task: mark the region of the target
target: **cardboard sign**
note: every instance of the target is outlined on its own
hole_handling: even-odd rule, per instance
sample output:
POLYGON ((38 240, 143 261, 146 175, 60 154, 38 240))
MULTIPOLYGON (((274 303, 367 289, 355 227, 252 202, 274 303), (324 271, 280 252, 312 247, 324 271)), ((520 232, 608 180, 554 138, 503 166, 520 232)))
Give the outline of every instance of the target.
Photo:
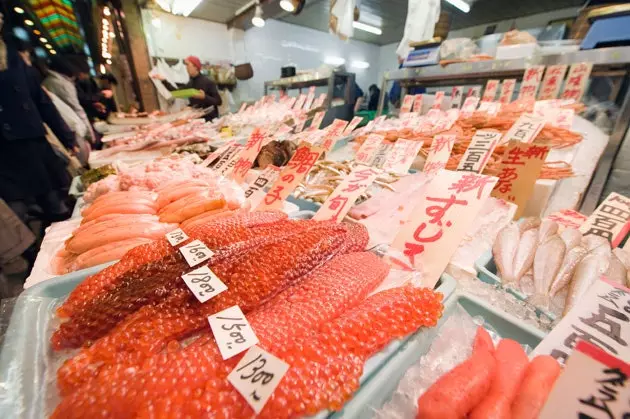
POLYGON ((475 111, 479 102, 479 98, 474 96, 472 97, 468 97, 464 102, 463 106, 462 106, 460 114, 462 118, 467 118, 471 116, 475 111))
POLYGON ((339 119, 335 119, 331 125, 326 128, 327 131, 325 136, 321 142, 320 146, 327 152, 331 151, 335 144, 341 137, 345 128, 348 123, 347 121, 339 119))
POLYGON ((323 93, 319 95, 319 97, 314 101, 313 106, 313 108, 318 108, 323 107, 327 97, 327 93, 323 93))
POLYGON ((473 87, 469 87, 466 96, 466 98, 474 97, 479 98, 481 97, 481 90, 482 86, 471 86, 473 87))
POLYGON ((481 100, 484 101, 488 102, 492 102, 495 100, 499 85, 499 80, 493 79, 487 81, 485 89, 481 100))
POLYGON ((491 155, 498 144, 502 136, 499 132, 483 130, 478 130, 473 137, 458 166, 457 171, 467 171, 477 173, 481 173, 488 162, 491 155))
POLYGON ((304 106, 304 109, 307 110, 311 109, 312 106, 315 98, 315 86, 310 86, 308 92, 304 106))
POLYGON ((314 115, 310 126, 309 129, 311 131, 319 129, 325 114, 325 111, 319 111, 314 115))
POLYGON ((630 359, 630 298, 630 290, 602 276, 593 283, 579 300, 579 303, 572 308, 534 350, 534 355, 548 354, 564 364, 579 340, 587 341, 614 356, 624 360, 630 359))
POLYGON ((181 253, 190 267, 193 267, 199 264, 208 260, 212 257, 214 253, 201 241, 197 239, 179 248, 180 253, 181 253))
POLYGON ((385 161, 382 166, 383 170, 390 172, 401 174, 406 174, 408 171, 423 145, 423 141, 418 141, 403 139, 399 138, 393 146, 387 155, 385 161))
POLYGON ((498 181, 495 188, 492 193, 493 197, 499 198, 509 202, 515 203, 518 207, 515 214, 514 219, 520 218, 530 197, 533 192, 535 184, 538 178, 547 155, 549 151, 549 147, 523 143, 516 140, 511 140, 507 145, 507 149, 499 166, 498 181))
POLYGON ((370 134, 361 146, 357 152, 355 158, 355 162, 369 166, 372 162, 377 151, 378 151, 380 144, 384 141, 384 136, 376 134, 370 134))
POLYGON ((302 143, 297 149, 292 157, 281 172, 278 179, 273 184, 270 189, 256 209, 256 210, 261 211, 278 209, 282 208, 284 200, 289 196, 308 173, 323 152, 323 148, 308 145, 307 143, 302 143))
POLYGON ((263 130, 257 127, 251 133, 245 147, 240 154, 231 173, 231 178, 238 183, 242 182, 248 172, 251 168, 256 158, 260 152, 263 146, 263 141, 265 140, 265 136, 263 130))
POLYGON ((286 373, 289 368, 288 364, 257 346, 251 347, 234 369, 228 376, 228 380, 243 397, 257 414, 261 412, 267 401, 286 373))
POLYGON ((413 105, 414 99, 414 95, 410 95, 408 94, 404 97, 400 110, 400 114, 408 113, 411 112, 413 105))
POLYGON ((207 265, 182 275, 182 278, 192 293, 193 293, 200 303, 204 303, 219 294, 227 290, 228 288, 207 265))
POLYGON ((546 67, 542 65, 527 68, 524 73, 519 92, 518 100, 530 99, 535 99, 538 88, 541 82, 542 78, 545 68, 546 67))
POLYGON ((229 165, 233 160, 235 164, 235 158, 237 159, 243 147, 238 144, 233 144, 227 148, 213 168, 213 170, 217 171, 221 174, 224 175, 228 168, 229 165))
POLYGON ((301 110, 304 106, 305 101, 306 103, 307 96, 303 94, 300 94, 297 99, 294 106, 293 105, 293 109, 297 110, 301 110))
POLYGON ((241 113, 244 112, 248 105, 247 102, 243 102, 240 107, 237 113, 241 113))
POLYGON ((529 114, 522 114, 508 131, 502 139, 500 144, 504 144, 512 140, 518 141, 526 143, 530 143, 533 141, 543 128, 545 124, 545 119, 529 114))
POLYGON ((560 232, 566 228, 572 228, 579 229, 583 223, 589 218, 582 214, 577 211, 569 209, 563 209, 547 216, 546 219, 556 222, 559 226, 560 232))
POLYGON ((516 84, 516 79, 507 79, 503 81, 499 98, 499 102, 503 104, 507 104, 511 102, 513 94, 516 84))
POLYGON ((445 92, 443 91, 439 91, 435 93, 433 102, 432 109, 440 109, 445 95, 445 92))
POLYGON ((423 169, 423 172, 430 175, 438 173, 441 170, 445 168, 452 151, 456 137, 455 135, 445 135, 441 134, 434 137, 423 169))
POLYGON ((236 305, 208 317, 209 324, 223 359, 228 359, 235 355, 248 349, 258 343, 258 339, 242 311, 239 306, 236 305))
POLYGON ((244 194, 247 200, 249 200, 251 204, 251 208, 256 208, 264 197, 265 193, 264 188, 276 181, 280 172, 280 168, 273 165, 268 165, 258 176, 254 182, 250 184, 244 194))
POLYGON ((584 341, 580 341, 569 358, 563 371, 556 381, 538 418, 543 419, 555 419, 559 417, 558 412, 562 412, 562 417, 585 418, 626 418, 630 412, 630 364, 610 355, 596 346, 584 341))
POLYGON ((357 116, 355 116, 350 122, 344 130, 342 134, 342 135, 346 136, 350 135, 353 130, 363 121, 363 117, 357 116))
POLYGON ((620 194, 613 192, 605 199, 580 227, 580 232, 584 235, 594 234, 605 238, 611 242, 611 247, 617 247, 628 233, 630 228, 630 199, 620 194))
POLYGON ((580 101, 584 93, 592 68, 593 64, 583 62, 571 65, 565 82, 564 89, 561 95, 561 99, 573 99, 576 101, 580 101))
POLYGON ((458 109, 461 107, 462 100, 463 96, 463 86, 456 86, 452 88, 451 95, 451 108, 458 109))
POLYGON ((415 95, 414 96, 413 107, 413 111, 418 114, 422 114, 423 99, 423 95, 421 94, 417 94, 415 95))
POLYGON ((172 246, 176 246, 181 243, 189 239, 189 237, 182 229, 178 228, 166 234, 165 236, 167 240, 172 246))
POLYGON ((207 158, 202 162, 202 166, 206 167, 212 163, 224 153, 232 146, 236 144, 236 142, 234 141, 228 141, 223 145, 207 156, 207 158))
POLYGON ((542 82, 542 86, 539 93, 538 98, 542 100, 556 99, 560 90, 561 84, 563 80, 568 66, 563 64, 548 66, 542 82))
POLYGON ((329 220, 340 223, 362 193, 371 185, 381 171, 376 169, 361 165, 357 165, 353 169, 335 189, 322 205, 312 219, 320 221, 329 220))
POLYGON ((465 172, 456 172, 443 170, 429 183, 426 193, 422 198, 398 233, 387 255, 387 260, 398 268, 422 271, 422 286, 433 288, 446 267, 453 254, 474 220, 497 181, 494 177, 465 172))

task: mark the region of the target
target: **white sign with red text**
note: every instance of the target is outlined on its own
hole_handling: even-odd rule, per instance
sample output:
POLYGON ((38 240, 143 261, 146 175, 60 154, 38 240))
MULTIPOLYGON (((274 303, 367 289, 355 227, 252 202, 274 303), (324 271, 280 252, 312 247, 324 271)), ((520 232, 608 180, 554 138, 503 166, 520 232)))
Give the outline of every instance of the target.
POLYGON ((484 130, 477 130, 472 138, 471 142, 460 161, 457 170, 460 171, 468 171, 476 173, 481 173, 487 164, 492 153, 496 147, 498 145, 502 135, 500 132, 484 130))
POLYGON ((519 91, 518 100, 528 99, 535 99, 538 88, 541 82, 542 78, 545 68, 546 67, 542 65, 529 67, 525 70, 519 91))
POLYGON ((442 134, 434 136, 423 170, 423 172, 429 175, 435 174, 444 169, 452 152, 456 137, 455 135, 447 134, 442 134))
POLYGON ((503 104, 509 104, 512 100, 513 93, 515 89, 516 83, 516 79, 505 79, 502 83, 500 96, 498 101, 503 104))
POLYGON ((423 141, 410 140, 399 138, 390 150, 382 167, 386 171, 402 174, 406 174, 413 163, 423 145, 423 141))
POLYGON ((355 162, 369 166, 372 164, 375 155, 384 139, 384 136, 376 134, 370 134, 361 146, 357 152, 355 158, 355 162))
POLYGON ((561 85, 568 67, 567 65, 560 64, 548 67, 542 82, 542 86, 537 97, 542 100, 556 99, 560 90, 561 85))

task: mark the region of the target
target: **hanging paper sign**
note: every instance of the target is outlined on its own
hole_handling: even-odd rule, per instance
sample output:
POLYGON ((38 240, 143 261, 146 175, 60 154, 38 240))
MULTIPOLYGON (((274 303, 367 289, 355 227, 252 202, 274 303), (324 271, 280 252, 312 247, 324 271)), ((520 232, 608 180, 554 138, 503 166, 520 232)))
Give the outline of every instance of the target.
POLYGON ((403 114, 411 112, 413 105, 414 99, 414 95, 412 95, 406 94, 401 105, 400 114, 403 114))
POLYGON ((447 135, 441 134, 434 137, 422 172, 432 175, 437 173, 441 170, 445 168, 452 151, 455 142, 456 136, 451 134, 447 135))
POLYGON ((294 106, 293 105, 293 109, 297 110, 301 110, 304 106, 304 104, 307 98, 307 96, 303 94, 300 94, 297 99, 294 106))
POLYGON ((243 102, 240 107, 238 113, 240 113, 244 112, 248 105, 247 102, 243 102))
POLYGON ((369 166, 372 162, 377 151, 378 151, 380 144, 384 141, 384 136, 376 134, 370 134, 364 142, 356 153, 355 162, 369 166))
POLYGON ((280 172, 280 168, 273 165, 268 165, 258 176, 254 182, 250 184, 244 194, 247 200, 249 200, 252 208, 256 208, 258 206, 265 195, 264 188, 276 181, 280 172))
POLYGON ((270 189, 256 209, 259 211, 272 210, 282 208, 283 202, 295 189, 308 173, 323 152, 323 148, 311 146, 303 142, 297 149, 292 157, 281 172, 278 179, 273 184, 270 189))
POLYGON ((408 171, 423 145, 423 141, 416 141, 399 138, 392 147, 392 148, 387 155, 382 167, 384 171, 402 174, 406 174, 408 171))
POLYGON ((553 221, 557 223, 560 231, 564 230, 566 228, 570 228, 579 229, 583 223, 589 218, 582 214, 577 211, 569 209, 563 209, 547 216, 546 219, 553 221))
POLYGON ((421 94, 416 94, 415 96, 414 94, 413 107, 413 111, 418 114, 422 114, 423 99, 423 95, 421 94))
POLYGON ((469 87, 467 92, 466 97, 467 98, 473 97, 480 98, 481 96, 480 91, 481 93, 481 86, 472 86, 474 87, 469 87))
POLYGON ((516 83, 516 79, 507 79, 503 81, 499 98, 499 102, 503 104, 507 104, 511 102, 516 83))
POLYGON ((231 141, 227 142, 222 146, 218 148, 213 152, 209 155, 207 157, 202 163, 202 166, 206 167, 212 163, 224 153, 232 146, 236 144, 236 142, 234 141, 231 141))
POLYGON ((345 128, 348 122, 340 119, 335 119, 331 125, 326 128, 327 131, 325 136, 321 142, 320 146, 327 152, 331 151, 335 144, 340 139, 345 128))
POLYGON ((392 147, 389 143, 383 142, 379 147, 377 151, 374 156, 372 163, 372 167, 381 168, 385 162, 388 154, 392 147))
POLYGON ((207 265, 182 275, 182 278, 192 293, 193 293, 200 303, 204 303, 219 294, 228 289, 228 288, 207 265))
MULTIPOLYGON (((276 132, 276 135, 281 135, 289 133, 292 129, 292 127, 283 123, 282 123, 276 132)), ((273 131, 268 131, 271 132, 273 131)))
POLYGON ((474 96, 472 97, 468 97, 464 102, 463 106, 462 106, 460 114, 462 118, 469 118, 475 111, 479 102, 479 98, 474 96))
POLYGON ((290 97, 286 102, 286 106, 288 109, 292 109, 294 107, 297 100, 297 97, 290 97))
POLYGON ((511 140, 507 145, 507 149, 499 166, 498 181, 492 193, 492 196, 516 204, 518 207, 515 214, 514 219, 520 218, 524 211, 527 203, 533 192, 535 184, 540 174, 543 165, 550 148, 546 146, 540 146, 532 144, 528 144, 515 140, 511 140))
POLYGON ((556 127, 567 129, 571 130, 575 113, 574 109, 560 108, 554 108, 545 110, 545 119, 552 125, 556 127))
POLYGON ((451 97, 451 108, 458 109, 461 107, 462 100, 463 96, 463 86, 456 86, 452 88, 451 97))
POLYGON ((335 189, 313 217, 313 219, 319 221, 329 220, 340 223, 356 201, 374 181, 380 172, 379 170, 361 165, 356 165, 353 169, 335 189))
POLYGON ((313 106, 314 109, 318 108, 323 107, 326 100, 327 94, 323 93, 318 96, 318 98, 314 101, 313 106))
POLYGON ((536 137, 544 127, 545 123, 545 119, 529 114, 522 114, 505 135, 502 139, 501 144, 504 144, 512 140, 521 141, 519 142, 529 143, 533 142, 536 137))
POLYGON ((214 253, 209 249, 207 247, 204 243, 199 240, 194 240, 189 243, 179 248, 180 253, 181 253, 190 267, 193 267, 197 265, 210 259, 214 253))
POLYGON ((166 234, 165 236, 167 240, 172 246, 176 246, 181 243, 189 239, 190 238, 186 234, 182 229, 178 228, 166 234))
POLYGON ((320 111, 315 114, 313 118, 310 126, 309 129, 311 131, 319 129, 325 114, 325 111, 320 111))
POLYGON ((262 149, 265 136, 262 129, 257 127, 251 133, 243 151, 240 154, 231 173, 231 178, 238 183, 242 182, 248 172, 251 168, 256 158, 262 149))
POLYGON ((579 341, 568 360, 564 369, 556 380, 538 417, 540 419, 558 419, 558 412, 562 412, 562 417, 585 418, 626 418, 630 410, 630 365, 622 360, 611 355, 592 344, 584 341, 579 341))
POLYGON ((495 100, 499 85, 499 80, 492 79, 487 81, 485 89, 481 100, 487 102, 492 102, 495 100))
POLYGON ((611 242, 611 247, 617 247, 629 231, 630 225, 630 199, 620 194, 613 192, 605 199, 580 227, 580 231, 584 236, 589 235, 597 235, 607 239, 611 242))
POLYGON ((355 128, 363 121, 363 117, 355 116, 344 130, 342 135, 346 136, 350 135, 355 128))
POLYGON ((242 311, 239 306, 236 305, 208 317, 209 324, 223 359, 227 359, 250 348, 258 343, 258 339, 242 311))
POLYGON ((568 65, 560 64, 558 65, 549 66, 546 71, 542 82, 542 86, 539 93, 538 98, 542 100, 556 99, 560 90, 561 85, 568 67, 568 65))
POLYGON ((481 130, 477 130, 473 137, 458 166, 457 171, 467 171, 477 173, 481 173, 488 162, 491 155, 501 139, 502 134, 494 131, 481 130))
POLYGON ((239 153, 242 149, 242 146, 238 144, 234 144, 229 146, 225 152, 221 156, 219 160, 212 169, 223 175, 227 171, 228 167, 233 160, 235 164, 235 158, 238 158, 239 153))
POLYGON ((433 102, 432 109, 440 109, 445 95, 445 92, 443 91, 439 91, 435 93, 433 102))
POLYGON ((545 68, 545 66, 541 65, 539 66, 533 66, 526 69, 524 73, 519 92, 518 100, 530 99, 535 99, 538 88, 541 82, 542 78, 545 68))
POLYGON ((592 63, 581 62, 583 63, 572 64, 570 68, 565 82, 564 89, 561 95, 561 99, 574 99, 577 103, 582 99, 593 65, 592 63))
POLYGON ((487 112, 490 107, 492 104, 492 102, 488 101, 481 101, 477 110, 480 112, 487 112))
POLYGON ((310 86, 308 92, 304 105, 304 109, 307 110, 311 109, 312 106, 315 98, 315 86, 310 86))
POLYGON ((630 359, 630 290, 615 282, 601 276, 600 279, 592 279, 593 283, 573 307, 551 331, 534 350, 534 355, 550 355, 564 364, 576 345, 578 341, 582 340, 590 343, 616 357, 626 360, 630 359))
POLYGON ((228 380, 243 397, 257 414, 261 412, 267 401, 277 387, 289 368, 288 364, 257 346, 251 347, 234 369, 228 376, 228 380))
POLYGON ((480 210, 497 180, 493 177, 471 173, 441 170, 429 184, 426 193, 399 231, 388 253, 386 260, 399 268, 420 271, 422 283, 417 285, 433 288, 449 262, 452 256, 480 210))

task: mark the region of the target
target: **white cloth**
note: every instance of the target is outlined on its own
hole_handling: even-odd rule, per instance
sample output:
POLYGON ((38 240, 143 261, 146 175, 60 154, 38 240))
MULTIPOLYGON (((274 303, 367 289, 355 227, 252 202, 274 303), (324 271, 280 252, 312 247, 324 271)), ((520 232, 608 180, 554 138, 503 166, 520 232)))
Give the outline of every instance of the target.
POLYGON ((433 37, 434 29, 440 14, 440 0, 408 0, 408 10, 403 37, 397 49, 396 53, 400 58, 405 59, 412 48, 408 46, 410 42, 419 42, 428 40, 433 37))

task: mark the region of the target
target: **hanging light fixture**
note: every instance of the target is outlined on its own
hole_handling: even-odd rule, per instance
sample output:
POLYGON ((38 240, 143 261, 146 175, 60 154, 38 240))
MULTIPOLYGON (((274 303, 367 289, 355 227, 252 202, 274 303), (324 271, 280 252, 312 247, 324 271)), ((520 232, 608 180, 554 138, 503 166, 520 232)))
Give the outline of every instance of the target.
POLYGON ((14 11, 19 14, 23 14, 25 13, 24 9, 23 9, 20 7, 14 7, 14 11))
POLYGON ((255 14, 251 21, 253 25, 260 28, 265 26, 265 21, 263 17, 263 11, 261 6, 258 0, 256 2, 255 14))
POLYGON ((284 10, 288 12, 293 12, 295 9, 295 7, 292 1, 290 0, 281 0, 280 3, 280 7, 284 10))

